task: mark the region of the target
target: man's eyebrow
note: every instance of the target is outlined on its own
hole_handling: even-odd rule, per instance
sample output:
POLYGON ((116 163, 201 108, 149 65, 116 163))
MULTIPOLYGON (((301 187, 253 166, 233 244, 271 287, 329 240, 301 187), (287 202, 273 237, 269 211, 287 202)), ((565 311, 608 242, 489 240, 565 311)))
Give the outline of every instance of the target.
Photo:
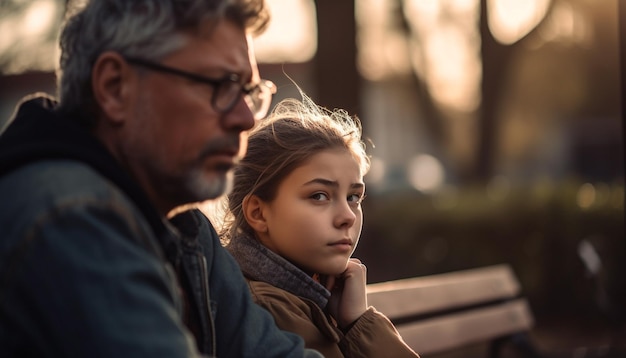
MULTIPOLYGON (((339 186, 338 182, 322 178, 316 178, 312 180, 305 183, 304 182, 304 186, 306 186, 314 184, 322 184, 322 185, 331 187, 335 188, 339 186)), ((365 185, 362 183, 352 183, 349 187, 356 189, 360 189, 364 188, 365 185)))

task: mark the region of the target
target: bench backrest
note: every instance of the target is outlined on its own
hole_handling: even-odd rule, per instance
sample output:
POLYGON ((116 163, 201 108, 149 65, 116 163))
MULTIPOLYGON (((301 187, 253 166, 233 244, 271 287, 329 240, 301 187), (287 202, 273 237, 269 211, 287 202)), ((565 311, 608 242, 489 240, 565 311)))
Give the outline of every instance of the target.
POLYGON ((449 350, 473 343, 488 341, 518 332, 528 331, 533 326, 533 318, 526 299, 520 297, 521 287, 509 265, 498 265, 481 268, 373 284, 368 285, 368 303, 391 319, 406 342, 421 355, 449 350))

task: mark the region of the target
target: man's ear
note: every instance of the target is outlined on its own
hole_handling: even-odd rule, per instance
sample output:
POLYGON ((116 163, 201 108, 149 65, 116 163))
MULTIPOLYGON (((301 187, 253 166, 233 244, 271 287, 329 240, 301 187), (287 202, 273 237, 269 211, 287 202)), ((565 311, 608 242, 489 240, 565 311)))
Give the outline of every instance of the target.
POLYGON ((109 51, 101 54, 97 59, 92 70, 92 88, 95 100, 98 106, 108 120, 120 125, 125 120, 125 112, 130 101, 131 89, 134 73, 128 64, 119 53, 109 51))
POLYGON ((242 204, 243 213, 246 220, 250 226, 255 232, 260 233, 266 233, 268 230, 267 223, 264 216, 263 211, 265 203, 256 195, 250 195, 245 198, 242 204))

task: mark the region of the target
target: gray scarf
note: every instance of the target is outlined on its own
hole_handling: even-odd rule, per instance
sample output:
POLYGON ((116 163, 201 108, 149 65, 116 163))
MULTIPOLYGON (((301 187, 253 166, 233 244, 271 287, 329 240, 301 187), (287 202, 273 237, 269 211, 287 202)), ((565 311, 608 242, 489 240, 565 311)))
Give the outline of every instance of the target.
POLYGON ((238 262, 245 276, 256 281, 262 281, 300 297, 310 299, 323 309, 326 305, 330 296, 330 292, 323 286, 287 260, 268 249, 255 239, 242 235, 233 238, 226 248, 234 257, 238 262))

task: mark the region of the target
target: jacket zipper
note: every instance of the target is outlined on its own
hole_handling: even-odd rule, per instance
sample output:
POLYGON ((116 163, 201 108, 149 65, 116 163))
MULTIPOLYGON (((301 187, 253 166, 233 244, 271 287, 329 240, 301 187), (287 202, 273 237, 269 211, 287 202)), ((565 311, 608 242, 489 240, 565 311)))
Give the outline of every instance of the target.
POLYGON ((211 304, 209 292, 207 266, 206 259, 203 254, 197 253, 202 267, 201 272, 201 282, 202 288, 206 302, 207 318, 208 316, 211 341, 211 356, 216 358, 216 341, 214 321, 211 310, 211 304))

